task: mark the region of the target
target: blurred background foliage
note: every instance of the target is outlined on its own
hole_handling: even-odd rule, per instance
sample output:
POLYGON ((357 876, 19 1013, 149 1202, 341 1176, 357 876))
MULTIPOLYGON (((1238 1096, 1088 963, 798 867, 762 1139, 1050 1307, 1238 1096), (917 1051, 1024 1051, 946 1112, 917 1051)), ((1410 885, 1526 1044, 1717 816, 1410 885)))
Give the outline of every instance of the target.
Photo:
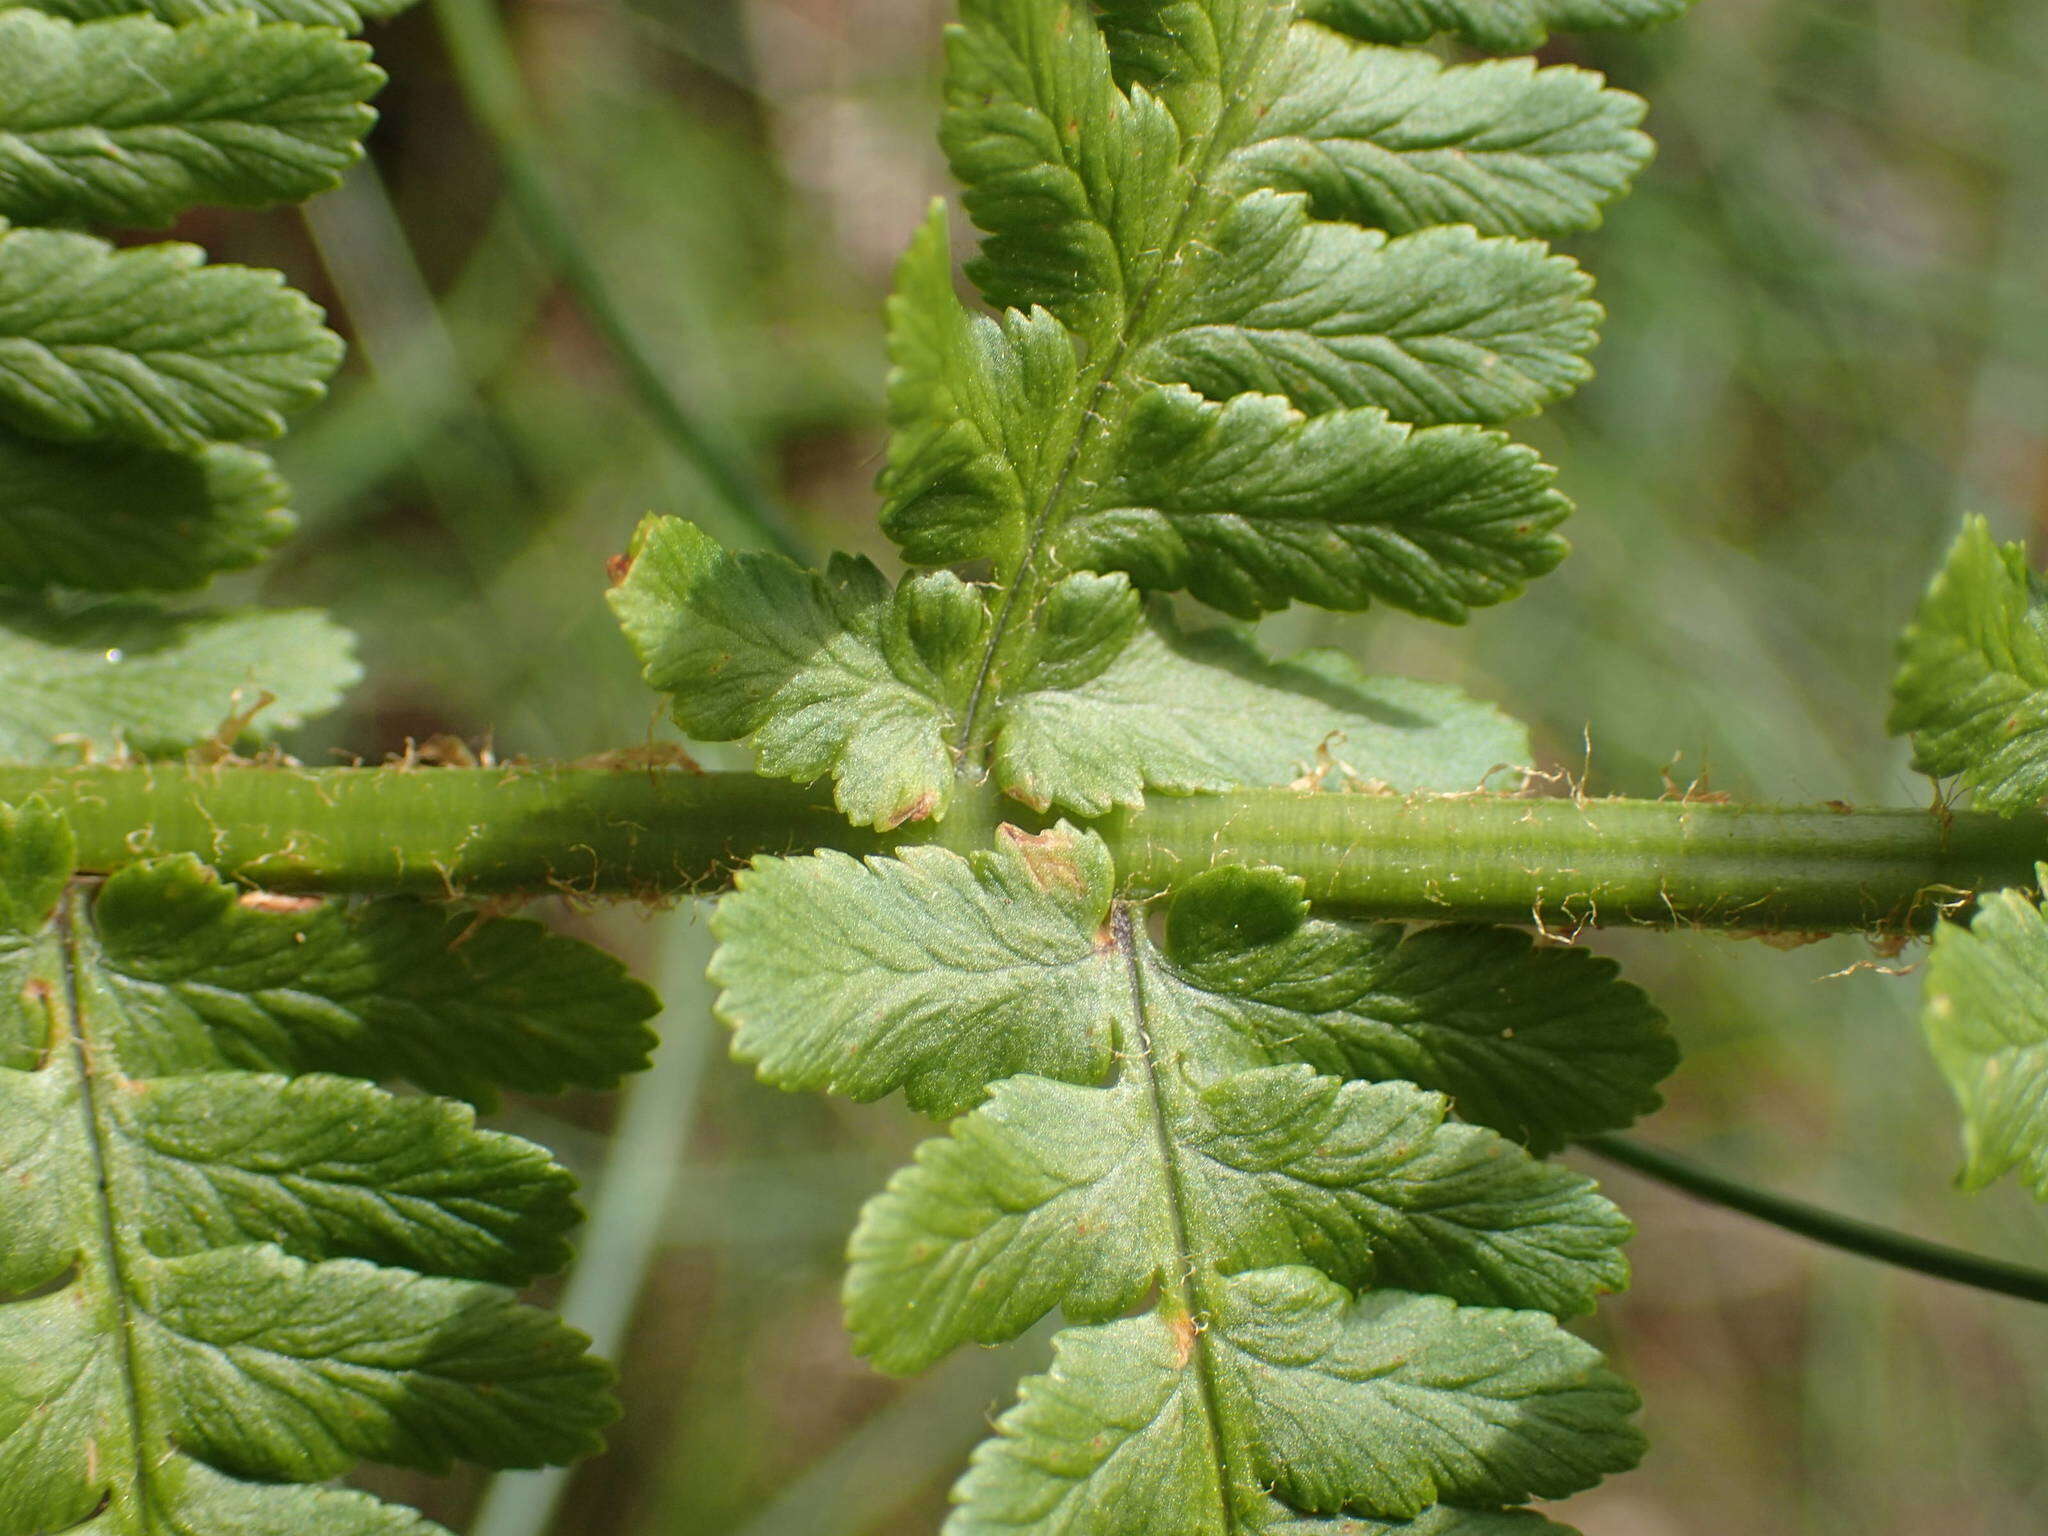
MULTIPOLYGON (((441 0, 372 35, 391 75, 371 166, 305 216, 205 214, 180 229, 226 258, 280 264, 325 301, 355 345, 350 374, 285 449, 306 532, 263 582, 267 600, 326 604, 360 634, 369 677, 349 711, 296 741, 302 758, 380 757, 445 732, 503 756, 572 757, 668 739, 599 600, 605 565, 645 509, 682 512, 741 542, 733 482, 785 506, 803 544, 889 554, 871 522, 883 371, 880 304, 894 257, 945 174, 933 140, 942 5, 920 0, 441 0), (563 249, 513 204, 483 80, 453 67, 443 24, 510 39, 527 94, 493 119, 533 155, 603 293, 563 281, 563 249), (604 337, 606 304, 643 353, 640 382, 604 337), (655 383, 696 432, 680 439, 655 383)), ((1454 681, 1535 723, 1544 758, 1600 792, 1922 804, 1930 792, 1881 729, 1893 637, 1966 508, 2048 553, 2048 9, 2037 0, 1704 0, 1691 20, 1642 39, 1562 40, 1548 56, 1593 65, 1649 97, 1662 156, 1604 230, 1578 243, 1611 312, 1596 384, 1530 429, 1579 503, 1575 557, 1523 599, 1453 631, 1398 617, 1281 614, 1266 625, 1279 644, 1343 642, 1379 669, 1454 681)), ((507 1123, 558 1147, 591 1179, 598 1212, 571 1308, 601 1331, 617 1322, 627 1411, 610 1455, 569 1480, 382 1482, 479 1536, 868 1536, 936 1530, 948 1480, 1034 1349, 969 1354, 917 1383, 886 1383, 851 1358, 836 1321, 840 1249, 857 1207, 919 1136, 903 1111, 778 1096, 726 1061, 701 993, 702 927, 683 911, 565 913, 671 983, 664 1063, 627 1101, 515 1106, 507 1123)), ((1639 1223, 1636 1287, 1588 1326, 1643 1386, 1655 1451, 1644 1470, 1570 1506, 1586 1536, 2037 1536, 2048 1531, 2048 1313, 1843 1258, 1610 1170, 1599 1170, 1639 1223)), ((1663 1002, 1688 1053, 1648 1137, 1754 1181, 1937 1239, 2041 1263, 2048 1218, 2012 1188, 1956 1194, 1954 1113, 1915 1036, 1916 983, 1856 939, 1785 950, 1726 937, 1587 934, 1663 1002)))

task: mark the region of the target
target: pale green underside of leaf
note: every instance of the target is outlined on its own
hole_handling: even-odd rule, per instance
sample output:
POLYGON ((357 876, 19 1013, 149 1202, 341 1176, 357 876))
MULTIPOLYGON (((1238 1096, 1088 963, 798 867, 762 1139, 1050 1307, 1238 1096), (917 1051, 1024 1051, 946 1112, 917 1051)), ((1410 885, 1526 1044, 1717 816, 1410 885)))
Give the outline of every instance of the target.
MULTIPOLYGON (((1094 814, 1142 802, 1146 791, 1181 793, 1287 783, 1317 769, 1320 751, 1332 748, 1357 775, 1399 788, 1474 789, 1494 770, 1528 758, 1522 727, 1446 687, 1363 675, 1333 652, 1273 663, 1236 630, 1181 634, 1161 610, 1146 617, 1123 579, 1078 575, 1056 586, 1035 618, 1036 645, 1021 678, 982 706, 993 725, 992 771, 999 789, 1029 804, 1094 814)), ((750 742, 763 772, 804 781, 833 776, 838 804, 852 819, 885 828, 945 813, 956 782, 952 749, 991 622, 985 591, 942 573, 910 579, 892 593, 872 564, 842 557, 821 577, 772 554, 728 554, 689 523, 651 518, 637 535, 631 572, 610 598, 654 688, 673 695, 676 720, 694 737, 750 742)))
POLYGON ((1694 0, 1308 0, 1303 9, 1308 16, 1361 38, 1384 43, 1419 42, 1438 33, 1451 33, 1479 47, 1494 50, 1534 48, 1545 42, 1551 32, 1644 27, 1683 15, 1694 0))
POLYGON ((209 267, 194 245, 164 244, 121 250, 83 233, 0 227, 0 424, 56 441, 108 440, 139 447, 188 450, 219 440, 275 436, 284 429, 284 414, 315 404, 341 358, 341 340, 323 327, 319 309, 272 272, 229 266, 209 267))
POLYGON ((1224 868, 1194 878, 1177 889, 1167 922, 1164 956, 1185 984, 1210 1000, 1202 1011, 1213 1021, 1212 1048, 1224 1060, 1300 1060, 1335 1076, 1407 1080, 1448 1095, 1461 1116, 1547 1154, 1579 1136, 1623 1127, 1660 1105, 1656 1085, 1675 1067, 1678 1055, 1660 1014, 1639 989, 1618 979, 1615 962, 1574 947, 1539 946, 1519 929, 1454 925, 1405 930, 1398 924, 1356 924, 1313 918, 1300 881, 1280 871, 1224 868))
POLYGON ((1419 425, 1497 422, 1532 413, 1583 384, 1602 311, 1589 297, 1591 282, 1573 262, 1534 242, 1482 238, 1467 226, 1442 226, 1394 237, 1348 225, 1310 221, 1304 196, 1261 192, 1245 197, 1222 220, 1205 249, 1190 256, 1192 291, 1174 330, 1147 345, 1134 360, 1138 372, 1161 382, 1184 382, 1214 400, 1250 391, 1281 395, 1311 415, 1343 407, 1380 407, 1397 419, 1419 425))
POLYGON ((202 585, 216 573, 251 566, 294 530, 296 520, 286 508, 289 491, 266 456, 238 447, 218 444, 193 454, 47 443, 0 428, 0 588, 30 589, 57 586, 89 591, 178 590, 202 585))
MULTIPOLYGON (((997 850, 966 858, 932 847, 859 861, 840 854, 759 862, 718 909, 720 949, 711 969, 739 1052, 775 1084, 876 1098, 903 1086, 916 1107, 944 1117, 972 1107, 987 1084, 1021 1071, 1092 1086, 1109 1070, 1111 1021, 1126 1002, 1120 965, 1103 938, 1111 883, 1099 838, 1061 827, 1040 840, 1005 831, 997 850)), ((1404 1079, 1449 1096, 1462 1116, 1546 1153, 1575 1137, 1624 1126, 1660 1103, 1655 1087, 1677 1062, 1661 1014, 1603 958, 1574 948, 1538 947, 1519 929, 1449 926, 1405 932, 1399 924, 1359 925, 1312 918, 1300 881, 1279 871, 1224 868, 1185 882, 1169 907, 1160 987, 1180 995, 1210 1074, 1301 1061, 1335 1078, 1404 1079)))
POLYGON ((1596 227, 1604 204, 1622 194, 1653 153, 1650 140, 1636 129, 1646 108, 1639 97, 1604 88, 1600 75, 1572 67, 1539 68, 1526 59, 1450 67, 1426 52, 1356 44, 1312 24, 1292 26, 1267 83, 1273 97, 1247 141, 1224 161, 1225 177, 1244 186, 1306 193, 1316 216, 1404 233, 1434 224, 1471 224, 1486 234, 1553 237, 1596 227))
POLYGON ((516 946, 523 985, 511 989, 454 943, 458 919, 416 908, 437 937, 425 953, 391 903, 360 908, 240 900, 190 859, 128 866, 91 901, 64 891, 69 837, 50 813, 0 809, 0 1214, 10 1237, 0 1256, 0 1306, 0 1536, 24 1536, 74 1526, 107 1533, 429 1532, 435 1528, 358 1496, 280 1489, 266 1506, 257 1484, 330 1479, 366 1457, 439 1472, 457 1458, 522 1467, 588 1455, 613 1411, 607 1372, 576 1333, 482 1277, 518 1283, 560 1262, 573 1212, 569 1178, 537 1147, 477 1129, 466 1107, 321 1075, 265 1076, 221 1070, 244 1050, 250 1015, 311 1026, 348 1015, 342 1000, 383 985, 397 996, 387 1011, 354 998, 354 1018, 416 1033, 436 1028, 414 1005, 439 973, 473 972, 508 1038, 545 1025, 547 985, 586 991, 580 947, 483 922, 475 936, 500 955, 516 946))
POLYGON ((721 946, 712 964, 721 1017, 736 1029, 734 1052, 777 1086, 878 1098, 901 1087, 914 1108, 945 1117, 978 1103, 987 1084, 1024 1071, 1088 1083, 1108 1072, 1113 1019, 1125 996, 1120 973, 1098 945, 1112 892, 1113 870, 1099 840, 1061 828, 1038 841, 1008 830, 993 850, 964 857, 939 848, 907 847, 898 857, 861 860, 830 851, 802 859, 761 859, 740 875, 712 921, 721 946))
POLYGON ((839 806, 853 821, 887 827, 942 812, 952 790, 953 766, 944 735, 948 702, 963 682, 956 669, 970 659, 987 615, 976 598, 966 612, 954 600, 972 590, 948 576, 934 577, 895 594, 867 560, 838 556, 823 576, 775 555, 727 553, 694 526, 675 518, 650 518, 635 535, 632 572, 609 594, 612 606, 641 660, 649 686, 673 696, 675 717, 688 734, 710 740, 748 740, 762 773, 804 781, 832 776, 839 806), (936 616, 935 646, 920 646, 921 592, 931 592, 948 613, 936 616), (925 659, 935 647, 942 663, 936 672, 925 659))
POLYGON ((1525 729, 1491 707, 1440 684, 1368 676, 1336 651, 1312 651, 1284 661, 1271 661, 1240 631, 1217 628, 1183 635, 1159 609, 1136 632, 1125 650, 1100 674, 1073 687, 1029 693, 1006 704, 991 766, 1000 788, 1026 803, 1092 814, 1142 803, 1146 789, 1185 793, 1288 784, 1339 761, 1357 777, 1402 789, 1477 789, 1493 771, 1529 759, 1525 729))
POLYGON ((213 17, 249 14, 263 21, 339 27, 346 32, 360 31, 366 22, 387 19, 411 7, 417 0, 0 0, 0 10, 32 9, 80 22, 144 12, 177 26, 213 17))
POLYGON ((1583 1177, 1533 1161, 1523 1150, 1480 1128, 1445 1123, 1446 1101, 1404 1083, 1341 1083, 1299 1065, 1238 1074, 1210 1084, 1166 1128, 1181 1150, 1177 1167, 1163 1159, 1150 1096, 1131 1077, 1106 1090, 1022 1076, 997 1085, 988 1104, 919 1149, 917 1161, 867 1207, 852 1243, 846 1302, 855 1345, 889 1370, 919 1370, 963 1342, 1008 1342, 1057 1306, 1072 1321, 1105 1321, 1129 1310, 1171 1275, 1176 1260, 1175 1201, 1212 1244, 1208 1258, 1226 1272, 1307 1263, 1356 1290, 1382 1284, 1436 1292, 1464 1302, 1570 1313, 1590 1310, 1596 1295, 1625 1285, 1627 1222, 1583 1177))
POLYGON ((249 14, 204 19, 176 29, 148 17, 129 17, 81 26, 31 10, 0 11, 0 217, 24 224, 162 225, 186 208, 206 203, 257 206, 302 200, 336 184, 375 118, 366 103, 384 81, 364 45, 296 26, 261 26, 249 14))
POLYGON ((1985 896, 1968 927, 1942 922, 1928 963, 1923 1024, 1929 1044, 1963 1109, 1966 1159, 1961 1182, 1978 1189, 2010 1171, 2038 1198, 2048 1202, 2048 922, 2027 893, 2009 890, 1985 896))
POLYGON ((1226 613, 1249 619, 1299 599, 1333 610, 1360 610, 1376 599, 1443 622, 1462 623, 1471 608, 1505 601, 1562 560, 1568 546, 1551 530, 1569 514, 1569 504, 1551 488, 1555 471, 1502 434, 1471 427, 1409 428, 1376 409, 1342 410, 1307 418, 1274 395, 1242 394, 1219 406, 1181 387, 1146 391, 1129 414, 1112 477, 1061 530, 1058 557, 1083 569, 1126 571, 1141 590, 1184 590, 1226 613))
MULTIPOLYGON (((1314 1272, 1284 1267, 1222 1280, 1217 1314, 1195 1335, 1157 1314, 1061 1333, 1051 1373, 1030 1379, 958 1487, 948 1536, 1158 1536, 1214 1536, 1288 1530, 1294 1517, 1352 1512, 1398 1519, 1420 1515, 1440 1503, 1487 1508, 1533 1496, 1561 1496, 1635 1463, 1642 1441, 1627 1421, 1635 1394, 1598 1364, 1596 1352, 1540 1314, 1461 1308, 1444 1299, 1383 1290, 1357 1299, 1314 1272), (1242 1429, 1247 1460, 1236 1488, 1219 1486, 1204 1399, 1242 1429)), ((1461 1530, 1448 1511, 1423 1529, 1461 1530)))
POLYGON ((2035 807, 2048 793, 2048 590, 2028 571, 2023 545, 1996 545, 1983 518, 1970 518, 1902 638, 1887 728, 1912 737, 1915 768, 1934 776, 1958 775, 1980 808, 2010 815, 2035 807))
POLYGON ((302 610, 171 611, 137 598, 64 605, 26 597, 11 597, 0 620, 0 760, 28 762, 175 752, 218 736, 271 735, 328 711, 359 676, 351 637, 317 612, 302 610), (230 720, 256 708, 265 693, 273 698, 243 731, 230 727, 230 720))

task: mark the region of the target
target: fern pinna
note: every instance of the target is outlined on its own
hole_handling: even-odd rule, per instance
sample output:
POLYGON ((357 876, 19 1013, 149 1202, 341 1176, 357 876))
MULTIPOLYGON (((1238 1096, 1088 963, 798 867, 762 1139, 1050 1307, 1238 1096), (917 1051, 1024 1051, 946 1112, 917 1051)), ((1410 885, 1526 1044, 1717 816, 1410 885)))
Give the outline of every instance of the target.
MULTIPOLYGON (((400 899, 352 906, 234 889, 189 856, 138 862, 106 879, 75 879, 72 832, 46 807, 0 808, 0 1297, 0 1533, 87 1531, 114 1536, 424 1536, 436 1529, 411 1511, 322 1483, 367 1458, 440 1471, 456 1459, 526 1467, 588 1455, 614 1411, 609 1374, 580 1337, 511 1289, 564 1264, 577 1214, 571 1177, 540 1148, 474 1124, 500 1089, 608 1088, 646 1061, 654 999, 611 958, 539 927, 400 899)), ((318 399, 342 352, 315 306, 270 273, 210 264, 189 244, 116 247, 74 225, 159 226, 196 203, 289 203, 329 187, 358 155, 382 75, 334 24, 360 25, 347 6, 286 4, 259 15, 168 4, 157 17, 94 3, 77 18, 0 5, 0 758, 122 761, 200 747, 213 760, 332 706, 357 673, 349 636, 320 614, 195 606, 175 596, 259 560, 292 529, 288 490, 266 457, 248 446, 318 399)))
POLYGON ((961 1344, 1011 1341, 1056 1309, 1069 1325, 957 1488, 952 1533, 1505 1532, 1543 1524, 1511 1507, 1580 1490, 1637 1459, 1634 1393, 1558 1322, 1624 1283, 1626 1222, 1589 1182, 1534 1158, 1646 1111, 1674 1058, 1657 1013, 1604 963, 1497 928, 1357 926, 1310 915, 1299 882, 1275 868, 1194 870, 1157 906, 1126 892, 1102 840, 1072 822, 1176 794, 1295 782, 1337 741, 1352 776, 1401 790, 1477 791, 1529 757, 1518 725, 1446 689, 1369 676, 1335 653, 1272 660, 1239 630, 1184 620, 1172 592, 1246 620, 1297 601, 1354 611, 1377 601, 1449 623, 1512 596, 1565 553, 1552 470, 1492 425, 1537 410, 1583 382, 1599 316, 1583 272, 1539 240, 1587 228, 1648 158, 1639 103, 1579 68, 1444 61, 1398 44, 1451 33, 1483 46, 1539 42, 1547 25, 1644 20, 1679 5, 1129 3, 969 0, 949 37, 943 142, 984 242, 966 270, 996 314, 962 304, 943 207, 915 236, 890 304, 890 440, 880 517, 912 571, 895 585, 864 559, 810 573, 775 555, 729 553, 683 520, 646 522, 613 606, 689 735, 751 743, 763 773, 831 781, 847 817, 913 840, 894 855, 757 861, 717 910, 714 973, 739 1054, 775 1085, 907 1100, 952 1124, 868 1207, 853 1240, 845 1301, 856 1344, 888 1370, 921 1368, 961 1344))

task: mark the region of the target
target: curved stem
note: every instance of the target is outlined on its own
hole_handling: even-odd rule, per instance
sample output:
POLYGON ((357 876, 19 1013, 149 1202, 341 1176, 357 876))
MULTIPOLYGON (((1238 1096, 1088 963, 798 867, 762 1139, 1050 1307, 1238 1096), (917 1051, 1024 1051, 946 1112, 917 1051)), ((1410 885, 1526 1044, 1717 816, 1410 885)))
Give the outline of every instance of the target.
MULTIPOLYGON (((1514 923, 1566 934, 1597 924, 1821 932, 1925 928, 1981 890, 2033 887, 2036 861, 2048 860, 2048 818, 1893 809, 1859 811, 1630 800, 1535 800, 1501 796, 1381 796, 1264 790, 1153 801, 1095 822, 1132 891, 1156 893, 1220 863, 1279 866, 1301 877, 1306 895, 1326 911, 1354 917, 1514 923)), ((143 857, 189 851, 236 879, 280 890, 653 895, 722 889, 749 858, 829 847, 865 854, 943 834, 930 824, 886 836, 846 825, 828 791, 745 775, 642 767, 622 754, 587 766, 314 769, 282 764, 0 769, 0 804, 40 797, 67 814, 87 870, 104 871, 143 857)), ((998 812, 1033 825, 1021 805, 998 812)))
POLYGON ((1665 1151, 1623 1137, 1605 1136, 1584 1139, 1579 1144, 1607 1159, 1699 1198, 1740 1212, 1828 1246, 1898 1267, 1986 1291, 2048 1305, 2048 1272, 1924 1240, 1748 1185, 1665 1151))
POLYGON ((522 215, 530 235, 547 254, 577 299, 583 314, 604 341, 648 415, 718 495, 734 519, 763 542, 794 559, 805 554, 784 516, 748 473, 726 453, 676 396, 615 298, 551 184, 519 68, 492 0, 434 0, 434 7, 462 92, 497 147, 510 197, 522 215))

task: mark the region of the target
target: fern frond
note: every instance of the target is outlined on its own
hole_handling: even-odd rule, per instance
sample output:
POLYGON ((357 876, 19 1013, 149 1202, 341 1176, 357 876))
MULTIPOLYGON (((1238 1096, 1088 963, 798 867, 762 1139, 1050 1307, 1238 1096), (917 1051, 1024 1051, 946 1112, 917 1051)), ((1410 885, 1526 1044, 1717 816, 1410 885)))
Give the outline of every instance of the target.
POLYGON ((0 1530, 18 1536, 85 1523, 110 1532, 429 1532, 423 1521, 355 1494, 276 1485, 319 1482, 368 1457, 438 1471, 455 1458, 527 1466, 585 1455, 613 1411, 606 1368, 586 1357, 582 1338, 505 1290, 559 1264, 574 1212, 569 1179, 539 1148, 476 1128, 466 1105, 396 1096, 356 1078, 388 1075, 484 1093, 492 1081, 606 1083, 644 1054, 650 1001, 611 961, 520 924, 481 923, 472 945, 448 947, 456 918, 421 906, 242 901, 188 859, 125 868, 93 899, 72 882, 68 832, 34 807, 0 813, 0 1070, 8 1239, 0 1260, 0 1470, 0 1530), (574 1051, 558 1042, 572 1020, 589 1033, 574 1051))
MULTIPOLYGON (((1158 594, 1179 591, 1246 620, 1299 600, 1349 610, 1380 600, 1447 623, 1510 597, 1563 556, 1553 472, 1492 426, 1537 410, 1583 383, 1600 313, 1579 267, 1530 237, 1586 229, 1647 159, 1640 104, 1581 71, 1499 63, 1455 66, 1338 34, 1533 42, 1548 24, 1649 19, 1683 0, 1337 0, 1309 15, 1258 0, 966 0, 949 38, 945 148, 985 242, 966 272, 999 314, 975 313, 956 293, 943 208, 915 234, 890 302, 889 443, 881 522, 914 568, 895 588, 863 560, 811 575, 770 556, 728 555, 683 522, 644 523, 614 605, 654 684, 691 735, 750 741, 765 773, 834 780, 841 809, 883 829, 941 819, 961 799, 985 828, 996 799, 1095 816, 1152 795, 1319 781, 1334 741, 1355 774, 1397 785, 1474 790, 1527 747, 1517 726, 1440 691, 1367 679, 1329 655, 1274 664, 1240 630, 1185 631, 1158 594)), ((917 1369, 965 1342, 1004 1342, 1058 1309, 1072 1325, 958 1487, 948 1536, 1237 1536, 1353 1532, 1494 1536, 1556 1528, 1501 1506, 1572 1493, 1635 1461, 1634 1394, 1554 1321, 1624 1282, 1624 1221, 1586 1182, 1532 1157, 1650 1110, 1675 1054, 1656 1011, 1606 963, 1502 929, 1369 927, 1312 917, 1299 882, 1276 870, 1223 868, 1178 877, 1157 938, 1094 835, 1065 824, 877 856, 758 861, 718 908, 713 973, 737 1054, 779 1087, 888 1095, 957 1122, 870 1205, 854 1238, 846 1304, 857 1344, 888 1369, 917 1369)))
POLYGON ((250 14, 221 15, 175 29, 143 16, 78 25, 33 11, 0 12, 0 217, 22 224, 102 223, 153 227, 202 202, 255 206, 304 199, 332 187, 360 153, 360 141, 375 119, 367 104, 385 78, 369 62, 369 49, 320 29, 258 24, 250 14))
POLYGON ((36 9, 0 6, 0 590, 23 594, 0 622, 0 752, 20 760, 167 752, 291 726, 331 708, 357 676, 350 637, 317 614, 171 609, 145 595, 197 588, 219 572, 253 565, 292 528, 287 493, 269 461, 238 443, 282 433, 285 416, 318 402, 342 354, 319 309, 274 273, 207 265, 199 249, 178 243, 123 249, 74 230, 29 227, 38 223, 161 223, 201 200, 256 204, 300 199, 335 183, 374 117, 366 103, 383 80, 364 47, 325 29, 262 24, 242 12, 196 17, 180 28, 138 14, 66 20, 36 9))
MULTIPOLYGON (((713 974, 738 1053, 772 1083, 877 1096, 901 1087, 916 1107, 950 1115, 998 1086, 868 1207, 854 1240, 846 1300, 856 1342, 890 1369, 920 1368, 962 1343, 1011 1340, 1057 1306, 1074 1323, 1052 1377, 1031 1386, 960 1488, 954 1531, 1271 1530, 1309 1514, 1408 1519, 1439 1502, 1480 1508, 1573 1491, 1633 1461, 1632 1396, 1544 1314, 1577 1312, 1625 1282, 1625 1221, 1581 1177, 1543 1166, 1494 1131, 1449 1122, 1433 1078, 1486 1119, 1488 1069, 1421 1045, 1390 1071, 1365 1064, 1379 1035, 1548 1054, 1557 1072, 1612 1083, 1624 1058, 1643 1079, 1621 1110, 1580 1107, 1590 1124, 1627 1120, 1671 1058, 1654 1012, 1606 968, 1584 965, 1576 1008, 1559 1000, 1545 955, 1491 930, 1430 929, 1452 966, 1402 966, 1396 933, 1323 924, 1304 936, 1298 889, 1276 872, 1226 870, 1192 883, 1157 945, 1124 900, 1100 840, 1062 825, 1040 836, 1003 828, 996 850, 965 857, 932 847, 864 861, 833 855, 758 863, 719 909, 713 974), (1503 1019, 1556 1012, 1577 1028, 1522 1046, 1503 1019), (1349 1038, 1365 1047, 1325 1076, 1330 1044, 1349 1038), (1161 1497, 1196 1512, 1159 1525, 1161 1497), (1156 1295, 1150 1317, 1111 1322, 1156 1295)), ((1547 1104, 1547 1084, 1522 1065, 1520 1091, 1547 1104)))

